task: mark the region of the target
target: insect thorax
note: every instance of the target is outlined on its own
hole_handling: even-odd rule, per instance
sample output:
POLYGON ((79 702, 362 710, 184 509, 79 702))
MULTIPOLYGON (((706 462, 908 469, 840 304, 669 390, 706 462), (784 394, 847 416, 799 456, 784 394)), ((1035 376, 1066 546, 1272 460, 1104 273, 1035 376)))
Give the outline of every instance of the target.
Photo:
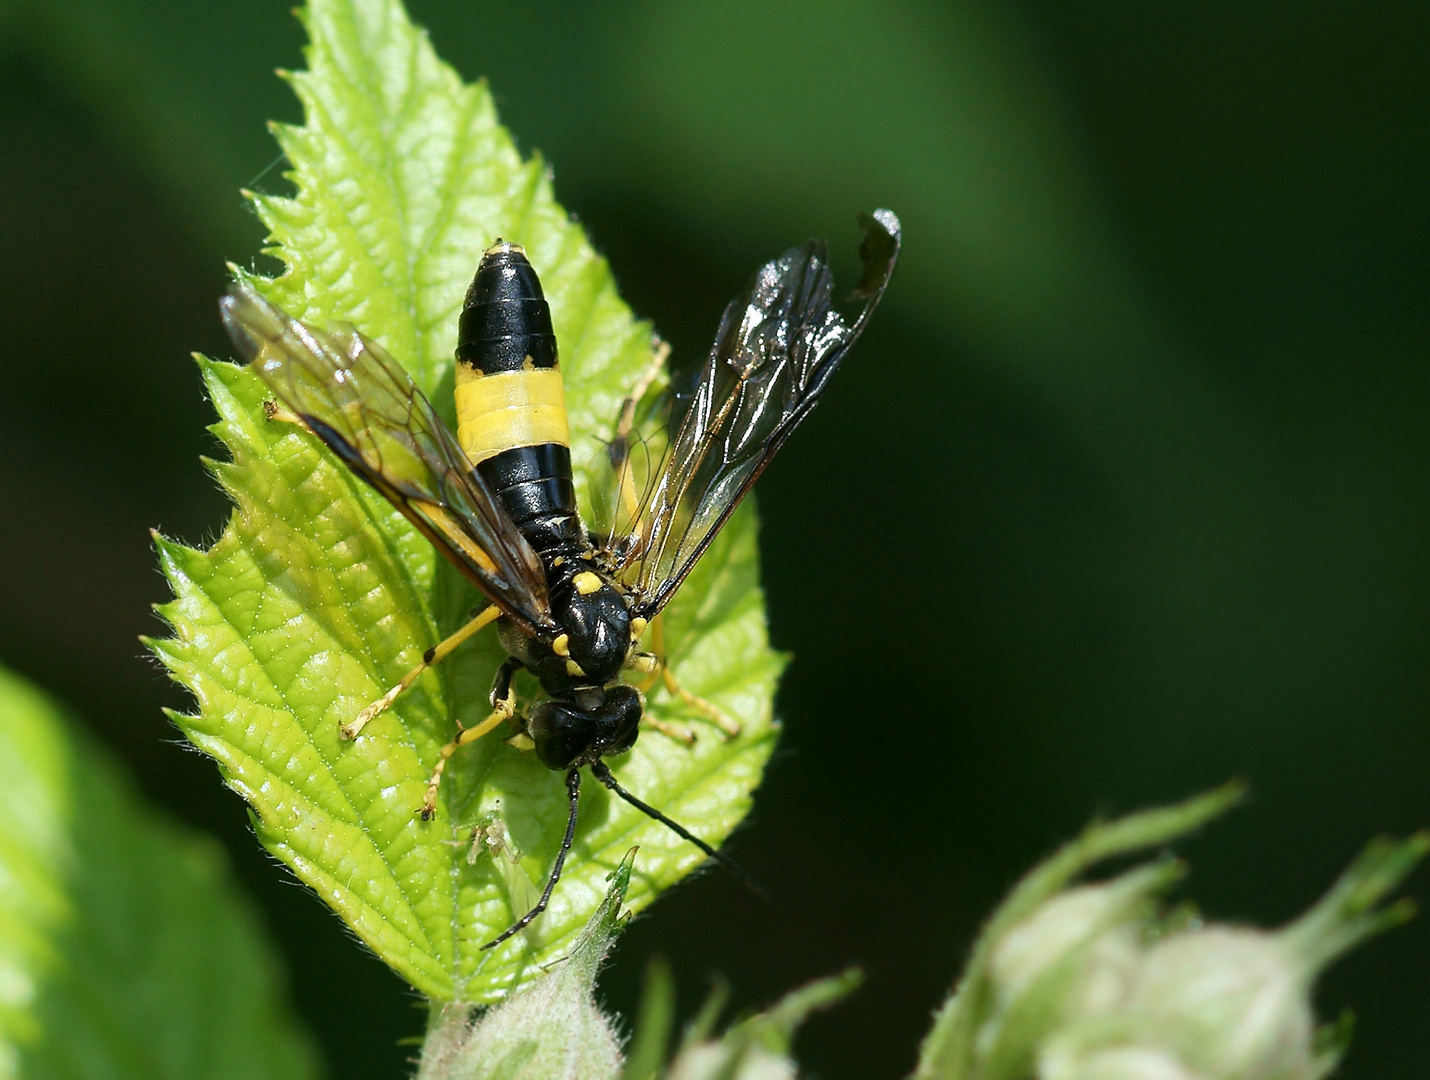
POLYGON ((600 688, 617 681, 632 647, 630 614, 623 595, 594 571, 587 560, 559 558, 549 572, 553 618, 559 630, 550 640, 529 636, 505 620, 498 624, 502 647, 535 674, 547 693, 556 696, 568 696, 578 688, 600 688))

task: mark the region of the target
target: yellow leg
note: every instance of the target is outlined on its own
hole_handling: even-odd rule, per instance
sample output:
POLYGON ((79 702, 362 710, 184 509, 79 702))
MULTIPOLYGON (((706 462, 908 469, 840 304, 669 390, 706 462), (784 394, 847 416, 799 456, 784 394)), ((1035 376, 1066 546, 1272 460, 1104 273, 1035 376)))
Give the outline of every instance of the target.
POLYGON ((352 721, 340 726, 340 734, 347 739, 356 738, 366 724, 386 709, 428 669, 438 663, 469 638, 501 615, 500 609, 493 605, 488 607, 439 644, 425 652, 422 661, 379 699, 368 706, 352 721))
POLYGON ((429 779, 421 811, 423 821, 431 820, 435 813, 436 799, 446 764, 459 748, 478 739, 509 719, 515 714, 515 691, 509 688, 506 697, 495 702, 493 710, 482 722, 471 728, 462 728, 459 721, 457 735, 440 749, 438 760, 429 779))
POLYGON ((623 401, 611 447, 618 458, 615 464, 619 470, 618 497, 620 512, 625 515, 624 522, 632 524, 638 519, 640 508, 631 468, 631 434, 633 429, 636 409, 652 384, 664 368, 671 350, 668 342, 658 341, 650 362, 627 398, 623 401))
POLYGON ((616 428, 615 437, 617 445, 624 446, 629 438, 634 422, 635 411, 664 367, 671 351, 669 343, 658 339, 653 350, 651 359, 633 387, 629 396, 623 401, 616 428))
MULTIPOLYGON (((637 687, 645 694, 659 682, 673 696, 702 715, 706 720, 714 724, 730 739, 738 737, 743 727, 717 706, 689 690, 680 683, 669 666, 665 648, 662 616, 657 615, 650 625, 652 640, 652 652, 633 653, 628 662, 628 668, 649 674, 649 678, 637 687)), ((658 721, 652 721, 651 726, 662 731, 658 721)))
MULTIPOLYGON (((634 652, 627 658, 626 669, 648 675, 644 682, 635 684, 643 696, 661 679, 662 661, 655 654, 647 652, 634 652)), ((697 740, 695 734, 685 725, 660 720, 644 712, 641 719, 642 726, 649 728, 687 745, 694 745, 697 740)))
POLYGON ((687 746, 694 746, 697 740, 695 733, 686 725, 660 720, 647 714, 643 714, 640 722, 642 726, 647 727, 687 746))
POLYGON ((647 652, 634 652, 627 658, 625 669, 649 676, 643 681, 635 684, 642 694, 648 693, 659 680, 663 661, 653 653, 647 652))
POLYGON ((676 678, 668 665, 662 665, 660 678, 666 689, 680 700, 703 715, 709 721, 719 727, 728 739, 733 739, 741 735, 742 725, 714 704, 694 693, 682 685, 676 678))

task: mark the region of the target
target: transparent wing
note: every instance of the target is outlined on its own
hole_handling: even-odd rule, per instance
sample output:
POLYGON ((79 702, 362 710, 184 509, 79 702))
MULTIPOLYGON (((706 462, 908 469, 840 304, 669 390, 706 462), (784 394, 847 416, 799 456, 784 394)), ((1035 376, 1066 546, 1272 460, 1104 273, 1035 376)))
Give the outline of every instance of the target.
POLYGON ((664 606, 787 437, 815 405, 835 370, 864 328, 892 275, 901 239, 899 220, 887 209, 860 217, 866 233, 861 245, 862 277, 851 298, 864 303, 852 325, 831 308, 833 282, 825 244, 812 241, 763 266, 725 312, 714 344, 691 391, 670 395, 661 430, 641 439, 618 431, 611 451, 617 475, 610 501, 618 524, 608 540, 610 563, 617 577, 635 592, 637 613, 649 616, 664 606))
POLYGON ((223 320, 233 342, 277 398, 359 476, 398 508, 443 554, 512 619, 530 632, 552 624, 545 580, 539 558, 467 460, 459 445, 409 376, 380 346, 345 326, 322 333, 288 316, 242 282, 220 301, 223 320))

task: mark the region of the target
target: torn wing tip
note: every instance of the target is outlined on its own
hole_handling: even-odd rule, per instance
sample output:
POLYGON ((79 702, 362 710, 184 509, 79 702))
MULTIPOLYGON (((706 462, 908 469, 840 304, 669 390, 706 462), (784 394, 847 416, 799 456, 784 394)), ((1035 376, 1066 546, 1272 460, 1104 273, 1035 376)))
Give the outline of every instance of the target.
POLYGON ((878 208, 866 216, 869 220, 877 224, 892 238, 897 239, 901 238, 901 222, 894 212, 886 208, 878 208))
POLYGON ((859 249, 863 268, 859 283, 849 296, 850 300, 877 300, 889 281, 899 254, 902 236, 901 223, 893 211, 879 207, 871 213, 860 213, 860 222, 865 234, 859 249))

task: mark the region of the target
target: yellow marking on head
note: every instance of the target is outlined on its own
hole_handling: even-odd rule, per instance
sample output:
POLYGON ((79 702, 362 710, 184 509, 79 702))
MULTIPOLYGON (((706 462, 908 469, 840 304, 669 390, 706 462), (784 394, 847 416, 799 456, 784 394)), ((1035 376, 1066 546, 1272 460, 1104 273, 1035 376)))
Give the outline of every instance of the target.
POLYGON ((556 655, 564 657, 569 657, 569 635, 565 633, 559 635, 552 641, 551 646, 552 650, 556 655))
POLYGON ((634 641, 638 640, 648 626, 648 620, 643 617, 635 617, 630 624, 630 629, 632 640, 634 641))
POLYGON ((529 736, 524 733, 520 733, 505 740, 506 744, 522 751, 530 751, 534 749, 535 743, 529 736))
POLYGON ((580 677, 585 675, 583 668, 574 660, 568 658, 565 662, 565 666, 567 674, 574 677, 580 677))
POLYGON ((458 364, 455 393, 459 441, 469 460, 475 464, 511 448, 551 443, 569 446, 569 432, 562 377, 558 368, 542 368, 482 375, 467 364, 458 364))
POLYGON ((578 593, 584 596, 593 594, 601 588, 602 584, 601 579, 594 573, 590 571, 582 571, 571 580, 578 593))

